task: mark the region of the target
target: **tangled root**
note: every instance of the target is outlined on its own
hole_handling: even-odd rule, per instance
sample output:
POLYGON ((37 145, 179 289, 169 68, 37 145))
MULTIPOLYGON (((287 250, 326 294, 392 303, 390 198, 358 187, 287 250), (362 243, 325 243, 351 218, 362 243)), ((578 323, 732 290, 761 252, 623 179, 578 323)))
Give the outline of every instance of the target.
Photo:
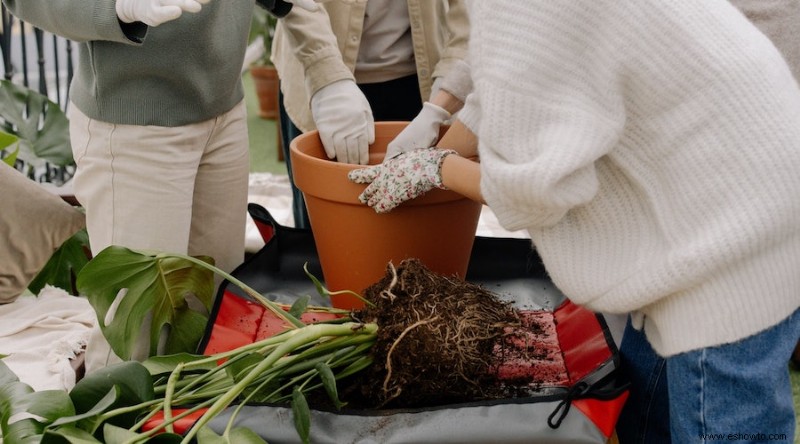
POLYGON ((493 348, 507 327, 519 325, 518 313, 509 302, 502 301, 497 296, 477 285, 455 278, 441 276, 430 271, 418 259, 406 259, 396 268, 390 263, 383 279, 365 290, 364 297, 375 305, 354 313, 355 318, 379 324, 378 340, 372 348, 374 363, 363 377, 374 380, 361 386, 373 388, 363 396, 371 399, 378 408, 399 405, 408 407, 457 402, 479 399, 484 396, 484 382, 491 377, 493 361, 493 348))

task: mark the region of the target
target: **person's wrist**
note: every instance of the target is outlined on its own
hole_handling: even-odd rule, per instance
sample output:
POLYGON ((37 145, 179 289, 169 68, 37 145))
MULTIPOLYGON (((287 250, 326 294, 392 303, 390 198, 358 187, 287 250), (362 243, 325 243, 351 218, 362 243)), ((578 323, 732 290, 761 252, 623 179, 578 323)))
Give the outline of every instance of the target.
MULTIPOLYGON (((454 150, 450 149, 434 148, 441 151, 441 153, 438 161, 436 178, 435 185, 436 187, 444 190, 448 189, 445 184, 444 176, 445 178, 446 170, 451 169, 445 167, 448 158, 458 157, 458 153, 454 150)), ((452 165, 452 159, 450 163, 452 165)))
POLYGON ((445 90, 440 90, 431 100, 426 103, 431 103, 439 107, 449 113, 451 116, 459 111, 463 107, 464 103, 460 99, 449 92, 445 90))
POLYGON ((437 123, 440 125, 445 123, 452 117, 451 113, 442 107, 434 103, 430 102, 424 102, 423 107, 426 111, 426 113, 429 117, 430 121, 437 123))

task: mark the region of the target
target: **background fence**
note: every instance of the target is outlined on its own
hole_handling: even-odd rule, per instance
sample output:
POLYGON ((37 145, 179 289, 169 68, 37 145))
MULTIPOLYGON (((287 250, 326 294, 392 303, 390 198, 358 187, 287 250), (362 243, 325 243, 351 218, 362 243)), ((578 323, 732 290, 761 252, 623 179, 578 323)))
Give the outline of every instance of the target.
MULTIPOLYGON (((65 111, 69 105, 69 87, 73 74, 77 54, 73 51, 76 45, 71 41, 43 31, 19 20, 10 14, 4 5, 0 5, 0 54, 2 58, 0 73, 4 79, 38 92, 47 97, 65 111)), ((59 167, 46 163, 26 173, 33 179, 42 182, 49 182, 59 185, 70 179, 74 171, 74 166, 59 167)), ((16 165, 21 171, 26 170, 22 161, 18 160, 16 165)))

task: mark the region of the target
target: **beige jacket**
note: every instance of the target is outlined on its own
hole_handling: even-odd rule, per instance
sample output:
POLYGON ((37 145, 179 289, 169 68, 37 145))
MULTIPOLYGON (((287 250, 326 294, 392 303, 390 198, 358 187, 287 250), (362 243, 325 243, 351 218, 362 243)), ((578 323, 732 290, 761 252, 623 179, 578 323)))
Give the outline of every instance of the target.
MULTIPOLYGON (((321 88, 337 80, 354 79, 353 74, 359 49, 367 0, 335 0, 321 4, 317 11, 311 12, 296 8, 279 22, 272 48, 272 59, 278 70, 287 114, 302 132, 315 129, 310 107, 310 97, 321 88)), ((469 24, 463 0, 407 0, 421 97, 425 100, 429 97, 434 78, 444 76, 455 62, 466 57, 469 24)))

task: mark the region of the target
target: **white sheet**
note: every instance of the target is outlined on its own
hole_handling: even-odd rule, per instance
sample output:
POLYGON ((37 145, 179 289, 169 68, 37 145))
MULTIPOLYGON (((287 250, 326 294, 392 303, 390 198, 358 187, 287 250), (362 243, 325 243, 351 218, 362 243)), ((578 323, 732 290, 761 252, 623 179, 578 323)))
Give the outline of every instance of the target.
POLYGON ((69 390, 75 385, 76 376, 70 362, 84 347, 95 318, 93 309, 85 298, 76 297, 59 288, 48 286, 41 291, 38 297, 29 293, 23 294, 13 303, 0 306, 0 354, 7 355, 2 361, 19 376, 20 381, 27 384, 37 391, 46 390, 69 390))

